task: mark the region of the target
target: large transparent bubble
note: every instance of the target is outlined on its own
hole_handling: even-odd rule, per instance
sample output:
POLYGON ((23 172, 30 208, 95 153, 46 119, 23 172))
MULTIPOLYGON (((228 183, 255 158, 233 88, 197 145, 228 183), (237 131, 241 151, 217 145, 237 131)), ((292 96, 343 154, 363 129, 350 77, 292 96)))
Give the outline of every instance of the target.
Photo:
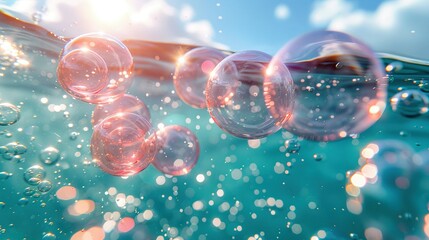
POLYGON ((126 94, 121 97, 113 102, 105 104, 100 104, 96 106, 93 112, 92 117, 92 125, 96 125, 106 118, 112 115, 119 113, 133 113, 145 118, 148 121, 150 121, 150 112, 145 103, 138 98, 128 94, 126 94))
POLYGON ((97 104, 111 102, 123 95, 132 83, 133 61, 131 54, 125 45, 120 41, 114 37, 103 33, 89 33, 77 37, 68 42, 61 53, 60 60, 57 70, 58 81, 65 91, 74 97, 82 101, 97 104))
POLYGON ((159 148, 154 160, 152 163, 158 170, 166 174, 175 176, 184 175, 190 172, 197 162, 199 157, 200 152, 199 143, 197 138, 192 131, 183 126, 175 125, 167 126, 157 131, 158 143, 159 148))
POLYGON ((110 174, 118 176, 128 176, 133 175, 143 170, 152 162, 157 150, 157 143, 156 134, 148 120, 139 115, 131 113, 120 113, 106 118, 100 123, 95 126, 91 141, 91 152, 94 160, 99 167, 104 171, 110 174))
MULTIPOLYGON (((319 141, 327 141, 334 140, 364 131, 379 119, 385 108, 387 82, 385 78, 384 69, 375 55, 365 44, 351 36, 344 33, 331 31, 316 31, 304 35, 295 39, 288 43, 274 56, 269 68, 270 74, 276 76, 278 71, 283 71, 283 65, 287 66, 292 76, 295 87, 295 101, 293 114, 288 121, 284 121, 283 127, 293 133, 308 139, 319 141)), ((278 101, 272 101, 274 109, 283 107, 276 105, 278 101)))
POLYGON ((177 63, 174 78, 174 84, 177 94, 184 102, 193 107, 198 108, 206 108, 206 103, 205 90, 210 74, 217 64, 225 58, 226 54, 219 50, 207 47, 200 47, 191 50, 182 56, 177 63))
MULTIPOLYGON (((271 114, 267 106, 264 91, 264 80, 268 64, 271 60, 271 56, 265 53, 257 51, 245 51, 232 54, 219 63, 213 71, 207 85, 206 92, 207 104, 210 115, 218 126, 230 134, 238 137, 250 139, 261 138, 273 133, 282 127, 271 114)), ((284 87, 279 85, 278 88, 284 87)))

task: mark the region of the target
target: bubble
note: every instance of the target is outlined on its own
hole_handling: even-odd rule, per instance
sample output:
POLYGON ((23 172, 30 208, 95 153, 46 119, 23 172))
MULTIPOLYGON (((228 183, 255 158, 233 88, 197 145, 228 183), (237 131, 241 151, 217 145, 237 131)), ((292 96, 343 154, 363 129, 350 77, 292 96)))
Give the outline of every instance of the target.
POLYGON ((39 191, 43 193, 46 193, 52 189, 52 183, 48 180, 42 180, 38 185, 38 187, 37 185, 39 191))
POLYGON ((133 113, 139 115, 143 117, 150 122, 150 114, 149 110, 145 104, 140 100, 136 97, 131 95, 126 94, 118 99, 112 102, 113 103, 103 104, 97 105, 93 113, 92 120, 92 124, 95 125, 99 123, 104 119, 109 116, 119 113, 133 113))
POLYGON ((429 99, 423 92, 416 90, 405 90, 395 94, 390 100, 391 106, 393 111, 397 112, 406 117, 412 118, 420 116, 428 111, 429 103, 429 99))
POLYGON ((8 172, 3 171, 1 172, 0 173, 0 180, 6 180, 13 175, 14 174, 12 174, 8 172))
POLYGON ((91 103, 106 103, 111 102, 123 95, 132 83, 133 59, 129 51, 124 44, 114 37, 103 33, 88 33, 75 38, 68 42, 64 48, 60 57, 60 62, 57 69, 58 81, 67 93, 80 100, 91 103))
POLYGON ((316 161, 322 161, 324 157, 323 154, 315 153, 317 154, 313 154, 313 159, 316 161))
MULTIPOLYGON (((293 40, 284 46, 273 58, 269 67, 270 75, 283 75, 277 73, 277 68, 282 69, 282 65, 286 64, 292 76, 295 87, 295 101, 293 114, 288 121, 284 122, 283 127, 296 135, 309 139, 319 141, 331 141, 364 131, 380 118, 385 108, 387 82, 384 70, 374 53, 363 43, 347 34, 333 31, 316 31, 304 35, 293 40)), ((274 109, 277 101, 273 101, 274 109)))
POLYGON ((246 51, 233 54, 227 57, 218 64, 213 71, 207 85, 206 92, 208 110, 215 123, 221 128, 232 135, 243 138, 252 139, 262 138, 279 130, 281 127, 270 114, 265 103, 263 86, 266 67, 271 59, 270 55, 257 51, 246 51))
POLYGON ((182 126, 176 125, 170 125, 172 126, 167 126, 157 131, 159 150, 152 164, 160 171, 166 174, 177 176, 186 174, 190 172, 197 162, 199 155, 199 142, 195 135, 188 129, 182 126))
POLYGON ((12 155, 20 155, 26 153, 27 149, 25 145, 21 144, 18 142, 10 142, 4 146, 7 150, 6 149, 6 153, 10 153, 12 155))
POLYGON ((286 140, 284 144, 285 144, 286 150, 289 153, 295 153, 299 152, 300 148, 300 144, 298 140, 296 139, 288 139, 290 140, 286 140))
POLYGON ((112 175, 121 176, 128 176, 133 175, 141 171, 147 167, 153 159, 156 153, 157 145, 156 135, 150 123, 144 118, 138 115, 131 113, 118 114, 108 117, 95 126, 91 141, 91 151, 93 158, 99 167, 104 171, 112 175))
POLYGON ((20 109, 14 105, 9 103, 0 103, 0 126, 6 126, 11 125, 19 121, 20 117, 20 109))
POLYGON ((45 178, 46 174, 46 173, 43 167, 39 165, 34 165, 30 167, 24 172, 24 179, 28 184, 33 185, 37 185, 45 178))
POLYGON ((51 165, 56 163, 60 158, 60 154, 59 150, 54 147, 51 146, 44 149, 40 152, 39 157, 42 162, 43 163, 47 165, 51 165))
POLYGON ((207 47, 201 47, 190 50, 178 59, 174 76, 174 86, 179 97, 187 104, 195 108, 206 108, 206 98, 204 93, 210 74, 217 64, 226 57, 226 54, 219 50, 207 47))
POLYGON ((12 160, 14 156, 14 154, 9 152, 4 153, 2 154, 2 158, 6 160, 12 160))
POLYGON ((90 102, 91 95, 95 94, 104 88, 108 85, 108 77, 107 73, 108 71, 105 61, 96 53, 87 49, 75 49, 63 57, 60 61, 58 68, 58 81, 61 86, 65 90, 71 95, 76 98, 90 102))
POLYGON ((52 233, 48 232, 50 233, 47 233, 43 236, 42 240, 56 240, 56 235, 52 233))
POLYGON ((18 205, 20 206, 24 206, 27 205, 29 201, 28 198, 22 197, 24 198, 20 198, 18 201, 18 205))
POLYGON ((402 70, 403 68, 404 67, 402 62, 398 61, 394 61, 390 63, 385 67, 386 72, 390 74, 394 72, 398 72, 402 70))
POLYGON ((77 138, 80 134, 79 132, 71 132, 69 137, 71 141, 72 140, 76 140, 77 138))
POLYGON ((419 85, 421 91, 426 92, 426 93, 429 92, 429 81, 427 80, 423 80, 419 85))
POLYGON ((35 188, 31 187, 28 187, 24 189, 24 195, 29 197, 30 196, 34 195, 36 191, 35 188))
POLYGON ((8 147, 4 146, 0 146, 0 154, 4 154, 8 152, 8 147))

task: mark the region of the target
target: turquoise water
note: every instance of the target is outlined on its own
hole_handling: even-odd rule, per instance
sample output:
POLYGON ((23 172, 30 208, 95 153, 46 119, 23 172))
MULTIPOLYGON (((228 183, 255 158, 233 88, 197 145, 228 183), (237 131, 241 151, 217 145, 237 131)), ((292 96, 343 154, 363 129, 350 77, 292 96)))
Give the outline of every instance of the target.
MULTIPOLYGON (((363 148, 372 141, 396 139, 408 144, 417 152, 428 149, 428 113, 416 118, 406 118, 392 111, 389 104, 379 121, 357 137, 333 142, 316 142, 299 139, 300 149, 297 153, 287 153, 284 144, 287 139, 296 138, 285 130, 257 141, 238 139, 223 132, 211 121, 207 111, 194 109, 186 105, 177 97, 171 80, 176 56, 189 50, 192 46, 128 40, 124 42, 133 54, 135 62, 135 80, 129 92, 144 101, 149 106, 153 126, 177 124, 191 128, 200 141, 201 154, 196 167, 187 176, 175 177, 164 176, 151 166, 139 174, 125 179, 111 176, 103 172, 92 163, 89 146, 92 130, 90 119, 94 106, 72 99, 56 83, 56 70, 59 54, 67 40, 57 38, 42 28, 0 14, 0 103, 10 103, 20 108, 20 119, 13 125, 0 126, 0 147, 18 141, 27 150, 3 153, 0 163, 0 239, 55 239, 71 239, 97 239, 95 232, 101 231, 106 239, 309 239, 313 236, 328 239, 369 239, 368 227, 376 227, 382 231, 385 239, 403 239, 409 235, 421 240, 427 237, 423 230, 427 206, 399 200, 428 195, 427 188, 411 188, 404 192, 387 191, 374 205, 364 204, 362 214, 353 214, 348 210, 346 189, 347 171, 359 168, 358 159, 363 148), (52 183, 51 189, 29 184, 24 178, 27 168, 38 164, 45 169, 46 179, 52 183), (58 149, 59 161, 50 165, 41 154, 48 146, 58 149), (77 194, 67 201, 59 190, 66 186, 75 187, 77 194), (129 218, 134 219, 135 225, 129 232, 120 227, 129 218), (405 218, 408 228, 401 227, 405 218)), ((389 74, 389 98, 402 89, 425 89, 429 76, 429 63, 384 54, 382 60, 385 65, 402 66, 389 74)))

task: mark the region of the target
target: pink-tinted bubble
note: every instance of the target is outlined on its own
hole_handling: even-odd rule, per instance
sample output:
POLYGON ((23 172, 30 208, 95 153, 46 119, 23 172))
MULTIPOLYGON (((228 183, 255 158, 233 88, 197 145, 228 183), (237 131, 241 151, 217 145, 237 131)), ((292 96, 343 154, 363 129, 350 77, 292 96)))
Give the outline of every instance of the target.
POLYGON ((107 86, 108 82, 107 67, 105 62, 99 55, 92 51, 87 49, 75 49, 63 57, 60 61, 58 68, 58 81, 63 88, 70 94, 77 98, 84 99, 98 92, 102 89, 107 86))
POLYGON ((189 173, 196 163, 199 156, 199 142, 195 135, 188 129, 182 126, 176 125, 171 125, 163 128, 157 132, 159 150, 152 164, 160 171, 166 174, 175 176, 182 175, 189 173))
POLYGON ((136 97, 131 95, 125 94, 125 95, 108 104, 101 104, 97 105, 93 113, 92 120, 92 124, 95 125, 101 122, 101 121, 109 116, 114 115, 118 113, 133 113, 141 116, 150 122, 150 114, 149 110, 145 104, 140 100, 136 97))
POLYGON ((246 51, 230 55, 220 62, 212 72, 207 85, 206 92, 207 104, 210 115, 218 126, 232 135, 243 138, 252 139, 261 138, 273 133, 281 128, 281 124, 276 123, 275 119, 271 115, 266 105, 264 95, 264 79, 267 66, 271 59, 270 55, 257 51, 246 51))
MULTIPOLYGON (((58 79, 61 85, 69 94, 78 99, 87 102, 97 104, 111 102, 123 95, 132 83, 133 61, 131 54, 124 44, 114 37, 103 33, 90 33, 79 36, 67 43, 62 52, 60 58, 60 64, 57 69, 58 79), (78 85, 82 82, 87 82, 87 78, 83 74, 84 80, 79 79, 78 76, 63 80, 63 78, 69 76, 63 74, 72 71, 79 71, 83 73, 88 72, 90 76, 93 69, 84 69, 85 65, 80 66, 76 65, 82 69, 71 68, 70 70, 62 68, 69 66, 66 62, 72 58, 66 57, 77 50, 79 51, 79 55, 74 54, 74 58, 86 57, 82 52, 91 51, 90 60, 83 60, 79 59, 73 60, 78 63, 85 62, 94 62, 95 57, 92 55, 98 55, 97 60, 102 59, 107 69, 107 76, 101 84, 102 88, 95 91, 78 91, 67 87, 70 86, 78 85), (77 84, 72 83, 66 84, 62 84, 62 82, 77 81, 77 84)), ((98 83, 91 84, 85 83, 90 86, 98 86, 98 83)))
POLYGON ((177 94, 184 102, 193 107, 198 108, 206 108, 206 100, 204 92, 207 84, 207 81, 212 71, 219 62, 226 57, 226 54, 219 50, 206 47, 200 47, 192 50, 180 57, 176 67, 174 78, 174 84, 177 94))
MULTIPOLYGON (((287 66, 293 78, 295 89, 295 100, 293 113, 289 120, 283 123, 283 127, 294 134, 308 139, 320 141, 329 141, 360 133, 368 128, 381 117, 386 105, 386 92, 387 82, 383 68, 373 51, 362 42, 347 34, 333 31, 317 31, 298 37, 287 44, 274 56, 269 68, 271 73, 276 77, 276 67, 287 66)), ((282 101, 279 107, 275 106, 277 102, 273 100, 274 109, 281 108, 282 101)))
POLYGON ((108 117, 95 126, 91 141, 91 150, 93 158, 102 170, 110 174, 118 176, 128 176, 133 175, 143 170, 152 162, 157 150, 157 139, 156 134, 148 120, 141 116, 131 113, 119 113, 108 117))

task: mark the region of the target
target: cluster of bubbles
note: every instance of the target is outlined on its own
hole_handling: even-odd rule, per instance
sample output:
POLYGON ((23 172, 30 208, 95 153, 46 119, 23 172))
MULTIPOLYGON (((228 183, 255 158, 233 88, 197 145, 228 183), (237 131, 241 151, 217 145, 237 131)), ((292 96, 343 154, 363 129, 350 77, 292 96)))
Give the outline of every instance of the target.
MULTIPOLYGON (((38 165, 34 165, 30 167, 24 172, 24 179, 29 185, 36 186, 38 191, 43 194, 49 192, 52 188, 53 186, 50 180, 45 179, 46 177, 46 171, 42 166, 38 165)), ((35 188, 29 187, 25 189, 24 194, 26 196, 33 196, 36 192, 35 188)))
POLYGON ((385 108, 387 85, 384 69, 375 54, 364 43, 345 33, 330 31, 316 31, 299 37, 289 42, 272 57, 265 53, 257 51, 237 52, 222 59, 211 72, 207 72, 224 54, 218 50, 203 48, 195 49, 187 53, 180 59, 176 69, 174 81, 176 90, 184 102, 194 107, 205 107, 201 93, 205 91, 206 106, 215 123, 223 130, 239 138, 255 139, 267 136, 283 128, 303 138, 319 141, 329 141, 360 133, 369 127, 380 118, 385 108), (203 91, 203 80, 207 82, 203 91))
MULTIPOLYGON (((46 175, 45 169, 39 165, 33 165, 25 170, 23 177, 27 184, 32 186, 24 189, 24 196, 18 202, 19 205, 26 205, 28 201, 27 197, 37 197, 50 191, 53 186, 50 180, 45 179, 46 175)), ((19 163, 26 161, 23 156, 27 151, 27 147, 23 144, 14 140, 0 147, 0 154, 3 159, 9 161, 13 161, 19 163)), ((20 119, 20 109, 11 103, 0 103, 0 126, 9 126, 17 123, 20 119)), ((60 154, 59 150, 53 147, 47 147, 39 153, 40 161, 46 165, 51 165, 56 163, 60 158, 60 154)), ((13 175, 12 173, 4 172, 0 172, 0 179, 6 179, 13 175)))
MULTIPOLYGON (((60 60, 57 70, 58 81, 65 91, 75 98, 88 103, 96 104, 92 117, 93 131, 90 147, 93 159, 102 170, 112 175, 119 176, 130 176, 140 172, 152 163, 158 169, 167 175, 182 175, 188 173, 197 162, 199 154, 199 146, 197 138, 189 129, 179 126, 168 126, 157 131, 152 126, 149 109, 139 98, 125 93, 132 84, 133 60, 131 54, 124 44, 112 36, 102 33, 90 33, 75 38, 68 42, 61 53, 60 60)), ((44 157, 50 161, 54 162, 56 158, 55 152, 45 152, 44 157)))
POLYGON ((361 157, 359 160, 360 168, 354 171, 348 172, 348 181, 346 187, 346 191, 348 195, 347 207, 350 212, 357 215, 361 215, 367 225, 365 227, 377 229, 383 239, 392 239, 400 236, 404 239, 421 239, 429 237, 429 223, 424 219, 429 219, 429 216, 427 207, 429 203, 428 187, 429 175, 429 155, 427 150, 417 153, 406 143, 396 140, 380 140, 368 144, 361 152, 361 157))
POLYGON ((24 160, 24 158, 22 156, 23 154, 27 152, 27 147, 21 143, 17 142, 10 142, 3 146, 0 146, 0 153, 3 159, 6 160, 10 161, 23 162, 24 160))

